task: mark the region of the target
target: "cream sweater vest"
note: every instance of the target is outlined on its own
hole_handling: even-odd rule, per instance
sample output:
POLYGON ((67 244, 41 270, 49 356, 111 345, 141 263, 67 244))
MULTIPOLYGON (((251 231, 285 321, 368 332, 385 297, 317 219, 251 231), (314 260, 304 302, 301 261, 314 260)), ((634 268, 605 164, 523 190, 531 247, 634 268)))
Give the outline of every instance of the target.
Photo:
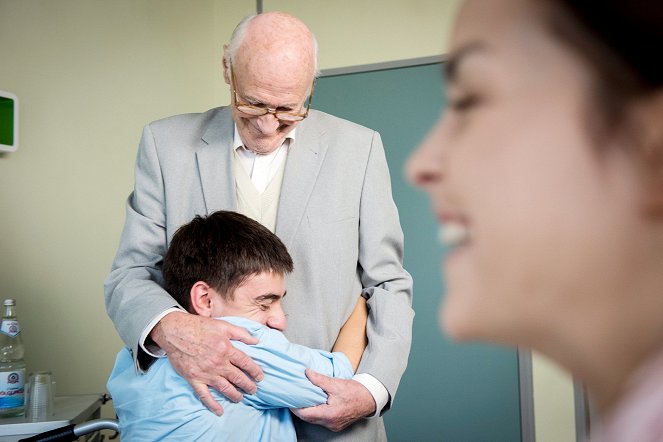
POLYGON ((278 205, 284 173, 286 161, 283 161, 276 174, 269 183, 262 195, 258 192, 241 163, 236 150, 233 158, 234 162, 233 167, 236 187, 237 207, 237 211, 242 214, 259 222, 273 232, 275 231, 276 221, 278 210, 278 205))

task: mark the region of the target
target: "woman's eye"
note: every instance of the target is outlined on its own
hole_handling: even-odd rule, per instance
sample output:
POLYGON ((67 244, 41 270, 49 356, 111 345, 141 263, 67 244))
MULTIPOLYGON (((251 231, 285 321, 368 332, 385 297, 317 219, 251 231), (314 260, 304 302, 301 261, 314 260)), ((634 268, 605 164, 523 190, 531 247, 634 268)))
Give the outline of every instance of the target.
POLYGON ((460 112, 464 112, 469 110, 475 106, 480 101, 476 95, 466 95, 455 99, 451 100, 450 106, 453 111, 460 112))

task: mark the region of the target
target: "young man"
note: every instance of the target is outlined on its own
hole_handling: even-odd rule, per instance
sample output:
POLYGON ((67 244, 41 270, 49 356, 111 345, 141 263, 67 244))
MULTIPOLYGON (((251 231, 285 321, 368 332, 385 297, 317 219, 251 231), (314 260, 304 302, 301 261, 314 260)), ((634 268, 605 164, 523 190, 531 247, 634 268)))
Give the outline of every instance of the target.
POLYGON ((163 272, 166 290, 189 312, 208 318, 219 318, 246 329, 260 341, 255 346, 236 341, 231 343, 261 365, 264 375, 254 395, 245 394, 241 402, 233 403, 220 394, 214 394, 226 412, 221 416, 215 415, 199 400, 192 387, 175 370, 167 358, 161 358, 144 374, 137 373, 130 350, 126 347, 119 353, 108 384, 120 422, 122 440, 265 440, 274 441, 297 440, 289 409, 315 406, 326 402, 328 396, 306 378, 305 371, 307 367, 331 377, 349 379, 354 374, 366 344, 365 329, 367 315, 365 301, 362 297, 341 333, 332 353, 290 343, 282 333, 286 326, 286 318, 280 302, 286 294, 284 276, 292 271, 293 265, 288 251, 279 238, 257 222, 235 212, 218 211, 206 217, 199 216, 179 229, 173 238, 163 264, 163 272))

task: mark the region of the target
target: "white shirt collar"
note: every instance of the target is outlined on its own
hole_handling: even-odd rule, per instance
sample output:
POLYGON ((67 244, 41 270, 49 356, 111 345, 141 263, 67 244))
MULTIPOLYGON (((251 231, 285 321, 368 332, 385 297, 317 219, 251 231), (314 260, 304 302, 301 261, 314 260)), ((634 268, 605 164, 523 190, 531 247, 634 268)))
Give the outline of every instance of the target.
MULTIPOLYGON (((235 150, 241 147, 246 151, 249 152, 245 147, 243 141, 242 141, 236 124, 234 124, 233 148, 235 150)), ((295 126, 288 134, 284 140, 284 144, 286 144, 290 146, 295 139, 296 135, 297 128, 295 126), (289 143, 288 140, 292 140, 289 143)))

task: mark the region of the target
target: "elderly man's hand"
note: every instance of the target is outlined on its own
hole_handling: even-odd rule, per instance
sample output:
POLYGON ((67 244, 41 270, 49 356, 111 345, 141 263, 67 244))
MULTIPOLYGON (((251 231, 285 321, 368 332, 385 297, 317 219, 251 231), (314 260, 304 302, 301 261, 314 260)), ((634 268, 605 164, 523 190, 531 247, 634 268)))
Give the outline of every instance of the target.
POLYGON ((312 407, 290 410, 299 418, 310 423, 321 425, 335 432, 341 431, 358 420, 370 416, 375 413, 376 404, 370 392, 361 384, 357 381, 331 378, 307 369, 306 374, 310 381, 325 391, 328 395, 327 403, 312 407))
POLYGON ((211 395, 208 386, 215 388, 229 399, 236 402, 240 401, 243 395, 238 389, 251 394, 255 393, 256 385, 248 376, 257 381, 263 380, 263 372, 257 364, 244 353, 232 346, 229 340, 238 340, 248 344, 255 344, 259 341, 245 329, 219 320, 199 316, 183 312, 172 312, 163 317, 152 331, 150 336, 166 353, 175 370, 190 383, 201 400, 211 411, 218 415, 223 414, 223 408, 211 395))

